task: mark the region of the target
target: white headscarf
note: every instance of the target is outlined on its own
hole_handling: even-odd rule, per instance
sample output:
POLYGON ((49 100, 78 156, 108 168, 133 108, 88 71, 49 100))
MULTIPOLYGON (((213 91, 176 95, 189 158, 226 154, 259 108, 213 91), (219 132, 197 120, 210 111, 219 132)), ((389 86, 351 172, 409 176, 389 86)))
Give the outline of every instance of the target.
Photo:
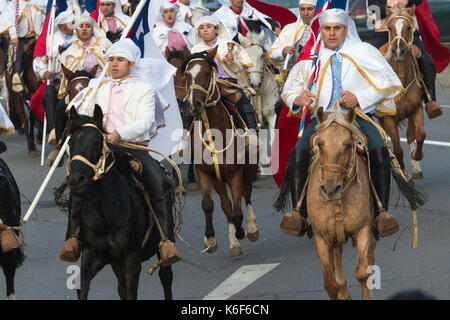
POLYGON ((317 0, 300 0, 299 2, 299 6, 303 4, 309 4, 315 6, 316 6, 317 2, 317 0))
POLYGON ((229 36, 227 31, 225 27, 222 22, 217 19, 216 17, 212 16, 203 16, 196 22, 195 29, 196 38, 197 42, 203 41, 202 40, 199 33, 199 29, 201 25, 206 23, 214 25, 217 29, 217 33, 218 37, 223 38, 221 39, 229 40, 229 36))
MULTIPOLYGON (((89 23, 93 28, 93 37, 102 38, 106 38, 106 36, 104 32, 99 28, 95 20, 91 17, 87 11, 84 11, 82 15, 80 16, 76 16, 76 23, 78 27, 83 23, 89 23)), ((74 41, 78 40, 79 39, 77 33, 75 33, 74 36, 74 41)))
MULTIPOLYGON (((122 6, 119 0, 100 0, 100 4, 104 2, 110 2, 114 4, 114 16, 118 18, 124 22, 124 23, 128 23, 130 21, 130 17, 124 14, 122 10, 122 6)), ((100 24, 101 20, 102 22, 103 15, 101 12, 101 10, 99 10, 98 23, 100 24)))
POLYGON ((176 19, 177 21, 181 21, 180 18, 180 13, 179 9, 177 5, 173 3, 164 3, 160 6, 158 15, 155 23, 156 25, 163 24, 164 24, 163 13, 164 10, 169 8, 173 8, 175 10, 176 14, 176 19))
POLYGON ((75 29, 79 28, 79 24, 76 22, 78 22, 75 16, 72 11, 72 9, 67 9, 56 17, 54 21, 55 26, 61 25, 64 24, 69 24, 69 26, 71 29, 75 29))
POLYGON ((346 39, 351 41, 362 42, 358 34, 356 26, 353 20, 344 10, 336 8, 332 8, 334 9, 329 9, 322 12, 319 17, 319 22, 320 26, 326 23, 338 23, 348 27, 348 33, 346 39))

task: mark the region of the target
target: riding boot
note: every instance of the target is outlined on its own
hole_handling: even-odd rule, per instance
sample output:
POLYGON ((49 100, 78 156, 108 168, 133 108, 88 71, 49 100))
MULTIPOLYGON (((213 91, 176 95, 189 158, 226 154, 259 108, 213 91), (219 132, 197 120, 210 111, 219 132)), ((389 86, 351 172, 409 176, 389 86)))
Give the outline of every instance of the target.
POLYGON ((70 197, 68 226, 66 234, 66 241, 64 244, 59 256, 60 260, 68 262, 77 262, 80 256, 81 252, 81 244, 78 238, 79 228, 79 219, 81 214, 83 202, 83 196, 73 193, 71 193, 70 197))
POLYGON ((374 211, 375 225, 378 232, 381 237, 389 236, 395 233, 399 230, 399 226, 395 218, 387 211, 389 203, 391 177, 390 168, 390 159, 388 150, 384 147, 375 149, 369 151, 371 175, 372 181, 382 206, 382 208, 379 208, 375 199, 374 211))
POLYGON ((14 72, 12 80, 12 90, 17 93, 19 93, 23 91, 23 83, 20 75, 22 74, 23 68, 23 60, 24 52, 23 48, 24 44, 24 41, 19 39, 19 44, 17 48, 16 55, 16 60, 14 63, 14 72))
POLYGON ((430 55, 427 52, 418 59, 419 67, 421 70, 423 76, 423 80, 427 88, 431 100, 430 102, 428 98, 425 94, 424 101, 426 104, 426 111, 429 119, 433 119, 442 115, 442 110, 440 106, 436 101, 436 92, 435 85, 436 73, 435 66, 430 55))
POLYGON ((284 215, 284 216, 280 225, 280 229, 285 233, 289 235, 299 236, 303 236, 307 230, 307 214, 306 199, 304 199, 299 207, 297 206, 302 192, 305 186, 308 175, 309 162, 310 158, 310 152, 306 149, 295 148, 290 152, 287 166, 288 174, 287 176, 290 189, 292 204, 294 210, 284 215))
POLYGON ((179 261, 181 257, 174 244, 175 240, 173 210, 173 198, 172 185, 165 171, 158 162, 151 157, 147 152, 139 151, 131 151, 132 155, 140 161, 143 167, 143 185, 149 193, 150 201, 152 207, 156 214, 164 235, 167 241, 161 241, 160 245, 161 259, 161 263, 163 266, 167 266, 179 261), (171 257, 169 257, 163 252, 172 252, 171 257))
POLYGON ((48 132, 52 131, 54 129, 55 113, 56 105, 58 104, 57 93, 55 87, 52 85, 47 85, 44 90, 43 100, 42 102, 44 109, 47 121, 47 126, 48 132))

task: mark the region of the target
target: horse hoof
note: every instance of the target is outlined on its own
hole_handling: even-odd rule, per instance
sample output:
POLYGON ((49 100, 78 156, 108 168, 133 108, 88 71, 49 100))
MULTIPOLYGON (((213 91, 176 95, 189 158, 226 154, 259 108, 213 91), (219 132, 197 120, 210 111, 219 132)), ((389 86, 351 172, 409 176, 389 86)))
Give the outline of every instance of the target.
POLYGON ((32 158, 37 158, 38 156, 38 154, 36 150, 31 150, 33 151, 29 151, 29 156, 32 158))
POLYGON ((412 180, 413 179, 423 179, 423 172, 419 171, 417 172, 413 172, 412 180))
POLYGON ((37 138, 36 136, 35 140, 35 144, 40 145, 42 145, 42 140, 37 138))
POLYGON ((217 242, 215 238, 214 237, 211 239, 205 238, 204 241, 204 248, 207 249, 206 252, 211 253, 215 253, 217 250, 217 242))
POLYGON ((235 247, 230 249, 231 257, 234 257, 242 255, 242 251, 241 247, 235 247))
POLYGON ((190 191, 194 191, 199 189, 199 186, 197 182, 189 182, 187 186, 187 190, 190 191))
POLYGON ((257 229, 256 232, 252 233, 247 233, 248 240, 254 242, 258 240, 259 236, 259 232, 257 229))

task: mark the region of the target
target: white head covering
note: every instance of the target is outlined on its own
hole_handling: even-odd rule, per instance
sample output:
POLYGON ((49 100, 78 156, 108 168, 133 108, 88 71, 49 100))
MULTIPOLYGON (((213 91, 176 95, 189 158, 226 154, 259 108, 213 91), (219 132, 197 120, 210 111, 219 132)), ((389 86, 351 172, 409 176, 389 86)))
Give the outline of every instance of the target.
POLYGON ((64 24, 69 24, 69 27, 72 29, 76 29, 80 26, 77 23, 76 18, 71 9, 68 9, 61 13, 55 18, 54 22, 56 26, 64 24))
POLYGON ((160 6, 158 15, 155 23, 156 25, 160 24, 164 24, 163 13, 164 10, 167 9, 172 8, 175 10, 176 14, 176 20, 181 21, 179 20, 180 18, 179 9, 177 5, 173 3, 164 3, 160 6))
POLYGON ((348 27, 348 33, 346 39, 352 41, 356 41, 361 42, 361 38, 360 40, 355 23, 351 18, 344 10, 336 8, 326 10, 320 14, 319 18, 319 22, 320 26, 326 23, 338 23, 348 27))
POLYGON ((128 39, 123 39, 118 41, 111 46, 108 50, 105 57, 109 58, 114 56, 117 57, 121 57, 127 59, 128 61, 138 63, 141 58, 141 51, 131 39, 127 38, 128 39))
POLYGON ((196 22, 195 27, 196 38, 197 42, 203 41, 202 40, 199 33, 199 29, 201 25, 207 23, 207 24, 211 24, 217 27, 218 35, 218 37, 223 38, 221 39, 229 40, 229 36, 223 23, 213 16, 203 16, 196 22))
MULTIPOLYGON (((131 18, 123 13, 122 8, 122 6, 119 0, 100 0, 100 3, 109 2, 113 3, 115 5, 114 10, 114 16, 121 20, 122 21, 126 24, 130 21, 131 18)), ((100 25, 101 21, 102 21, 103 15, 101 12, 101 10, 99 10, 98 24, 100 25)))
MULTIPOLYGON (((99 28, 95 20, 91 17, 87 11, 84 11, 82 15, 80 16, 76 16, 76 23, 79 29, 81 23, 88 23, 93 26, 93 37, 102 38, 106 38, 106 36, 104 32, 99 28)), ((75 33, 74 37, 74 41, 78 39, 79 39, 76 33, 75 33)))
POLYGON ((299 2, 299 6, 303 4, 309 4, 315 6, 316 6, 317 2, 317 0, 300 0, 299 2))

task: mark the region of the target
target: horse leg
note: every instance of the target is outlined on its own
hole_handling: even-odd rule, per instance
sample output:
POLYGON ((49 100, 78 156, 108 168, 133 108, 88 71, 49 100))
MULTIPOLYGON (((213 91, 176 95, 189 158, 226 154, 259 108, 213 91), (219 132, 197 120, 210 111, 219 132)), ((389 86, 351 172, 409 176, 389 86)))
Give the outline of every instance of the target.
POLYGON ((348 300, 352 299, 350 293, 347 288, 347 282, 343 271, 342 256, 342 244, 336 244, 333 248, 334 259, 336 271, 335 273, 336 275, 336 282, 337 282, 339 286, 338 297, 336 297, 340 300, 348 300))
POLYGON ((243 195, 245 200, 246 206, 246 230, 247 236, 250 241, 257 241, 259 237, 259 232, 256 223, 256 217, 255 217, 251 201, 252 189, 252 183, 253 179, 250 168, 246 168, 244 175, 244 186, 243 195))
POLYGON ((6 288, 7 300, 16 300, 15 293, 14 284, 14 280, 16 268, 15 269, 13 258, 13 252, 10 253, 6 254, 5 253, 6 262, 4 266, 3 264, 3 269, 6 281, 6 288))
MULTIPOLYGON (((28 118, 28 123, 27 121, 28 126, 26 134, 27 135, 27 139, 29 154, 31 158, 37 157, 37 150, 36 152, 35 138, 34 132, 35 126, 35 122, 37 119, 33 112, 30 110, 28 118)), ((42 134, 40 134, 40 140, 42 141, 42 134)), ((42 127, 40 131, 42 132, 42 127)), ((44 143, 46 143, 45 142, 41 142, 44 143)))
POLYGON ((81 263, 80 282, 80 290, 77 291, 79 300, 87 300, 90 287, 90 283, 95 276, 105 265, 103 261, 98 257, 93 255, 87 247, 82 253, 81 263))
POLYGON ((134 253, 136 254, 131 254, 131 258, 129 256, 125 262, 124 274, 125 282, 125 300, 137 300, 139 280, 140 273, 142 268, 141 263, 139 260, 139 253, 134 253))
POLYGON ((413 123, 414 121, 415 130, 415 134, 416 148, 411 154, 412 159, 411 163, 413 168, 413 179, 422 179, 423 175, 422 171, 420 167, 420 162, 423 158, 423 146, 426 135, 424 128, 424 117, 423 108, 417 108, 415 112, 413 113, 412 118, 413 123))
POLYGON ((113 271, 115 274, 118 281, 118 293, 121 300, 124 300, 126 296, 126 291, 125 278, 123 270, 123 267, 118 264, 112 264, 111 266, 113 271))
POLYGON ((384 128, 388 134, 391 138, 395 156, 398 161, 401 168, 407 177, 407 173, 405 167, 403 159, 403 151, 401 147, 399 134, 397 124, 394 117, 392 116, 386 116, 384 117, 383 118, 383 122, 384 128))
POLYGON ((242 240, 245 236, 245 231, 242 227, 243 216, 242 207, 242 201, 244 186, 244 169, 242 171, 235 173, 231 180, 230 187, 232 195, 233 207, 231 222, 233 223, 236 230, 235 235, 237 239, 242 240))
POLYGON ((205 248, 208 248, 207 252, 212 253, 216 252, 217 248, 217 243, 213 226, 213 219, 214 203, 211 197, 211 186, 212 184, 211 179, 207 173, 201 172, 197 165, 196 168, 199 179, 199 183, 200 191, 202 195, 202 207, 205 217, 206 226, 205 227, 205 233, 204 244, 205 248))
POLYGON ((328 294, 330 299, 334 300, 338 299, 338 295, 340 287, 336 280, 334 276, 334 263, 333 259, 332 248, 321 236, 316 234, 314 238, 315 248, 316 253, 318 257, 321 267, 324 279, 324 287, 328 294))
POLYGON ((216 191, 219 195, 221 200, 221 207, 227 218, 228 225, 229 229, 229 233, 230 251, 232 257, 241 255, 242 251, 239 243, 236 237, 236 229, 233 223, 233 211, 232 204, 228 196, 226 187, 225 183, 214 180, 213 184, 216 191))
POLYGON ((367 280, 370 275, 368 271, 369 266, 373 266, 375 261, 374 257, 374 253, 376 241, 369 225, 365 225, 358 233, 356 237, 357 259, 356 272, 356 278, 360 284, 361 292, 361 298, 364 300, 372 300, 373 298, 371 289, 368 288, 367 284, 367 280))
MULTIPOLYGON (((172 290, 173 274, 171 265, 167 266, 162 266, 161 264, 159 271, 158 276, 159 274, 160 281, 163 287, 164 293, 164 299, 167 300, 172 300, 173 298, 172 294, 172 290)), ((157 255, 159 260, 161 259, 160 253, 158 251, 157 255)))

